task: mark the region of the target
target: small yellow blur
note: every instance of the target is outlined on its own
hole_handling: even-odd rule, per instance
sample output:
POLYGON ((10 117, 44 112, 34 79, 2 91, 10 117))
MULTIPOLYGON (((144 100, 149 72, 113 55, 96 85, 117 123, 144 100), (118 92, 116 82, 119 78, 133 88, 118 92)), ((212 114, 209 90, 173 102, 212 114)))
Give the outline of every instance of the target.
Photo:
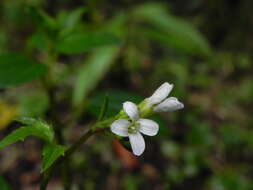
POLYGON ((0 130, 6 128, 18 114, 18 111, 17 106, 7 103, 3 101, 0 101, 0 130))

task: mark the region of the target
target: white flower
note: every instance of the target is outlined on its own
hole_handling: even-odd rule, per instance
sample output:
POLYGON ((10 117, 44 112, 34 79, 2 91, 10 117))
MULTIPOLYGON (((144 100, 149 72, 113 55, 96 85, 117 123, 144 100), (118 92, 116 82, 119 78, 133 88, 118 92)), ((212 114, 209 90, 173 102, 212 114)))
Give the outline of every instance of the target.
POLYGON ((129 116, 130 120, 125 119, 121 119, 114 121, 111 125, 111 131, 115 134, 119 136, 125 137, 129 137, 130 143, 134 154, 138 156, 142 154, 144 152, 145 148, 145 142, 143 137, 141 133, 142 133, 149 136, 153 136, 157 134, 159 129, 159 125, 155 122, 152 120, 139 118, 139 112, 137 107, 134 103, 130 102, 126 102, 124 103, 123 104, 123 108, 127 115, 129 116))
POLYGON ((164 83, 154 92, 152 96, 148 98, 148 102, 150 105, 154 105, 159 103, 163 101, 169 94, 171 91, 173 87, 173 84, 168 84, 170 83, 166 82, 164 83))
POLYGON ((151 97, 147 98, 147 104, 150 106, 154 106, 153 110, 156 112, 162 112, 173 111, 184 108, 184 107, 183 103, 179 102, 177 98, 173 97, 171 97, 167 98, 173 87, 173 84, 169 84, 168 82, 165 82, 155 91, 151 97))
MULTIPOLYGON (((145 144, 144 139, 141 133, 149 136, 153 136, 158 133, 159 127, 157 123, 151 120, 147 119, 142 119, 139 115, 139 111, 137 107, 134 103, 130 102, 123 103, 123 108, 124 112, 128 115, 130 119, 120 119, 113 122, 110 127, 112 132, 119 136, 128 137, 134 154, 138 156, 142 154, 145 149, 145 144)), ((183 103, 179 102, 177 98, 173 97, 168 97, 168 96, 172 89, 173 85, 166 82, 160 86, 153 94, 153 95, 143 101, 139 105, 140 113, 144 116, 149 115, 153 113, 153 111, 157 112, 161 112, 174 111, 180 109, 184 107, 183 103)))

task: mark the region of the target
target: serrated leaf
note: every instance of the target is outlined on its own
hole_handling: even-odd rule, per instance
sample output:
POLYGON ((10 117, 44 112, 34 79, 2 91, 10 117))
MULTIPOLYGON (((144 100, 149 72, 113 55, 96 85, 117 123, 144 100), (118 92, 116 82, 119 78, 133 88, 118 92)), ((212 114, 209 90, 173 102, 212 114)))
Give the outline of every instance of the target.
POLYGON ((67 148, 65 146, 54 144, 46 144, 43 149, 43 156, 42 171, 44 171, 48 169, 59 157, 64 155, 65 151, 67 148))
POLYGON ((120 44, 120 40, 115 36, 109 33, 101 33, 97 32, 95 33, 94 33, 73 34, 59 41, 56 48, 57 48, 58 52, 68 54, 72 54, 85 52, 85 51, 105 46, 119 45, 120 44))
POLYGON ((25 125, 32 125, 30 126, 35 125, 39 122, 42 122, 37 120, 38 119, 27 117, 18 117, 20 118, 16 118, 15 120, 25 125))
POLYGON ((1 55, 0 56, 0 88, 16 85, 20 85, 33 80, 37 79, 43 75, 47 71, 47 67, 44 65, 40 64, 36 64, 30 61, 30 60, 23 56, 14 54, 3 54, 1 55))
POLYGON ((104 47, 106 48, 101 48, 95 51, 88 60, 87 63, 80 68, 79 71, 76 82, 75 83, 73 95, 73 104, 76 106, 82 103, 82 102, 85 97, 96 85, 109 69, 112 63, 116 57, 119 51, 119 48, 115 47, 104 47))
POLYGON ((28 117, 19 117, 21 118, 17 118, 16 121, 18 121, 23 124, 29 126, 31 126, 37 129, 38 132, 41 131, 41 137, 45 140, 51 142, 53 141, 54 137, 54 132, 52 127, 44 121, 40 120, 41 119, 36 119, 28 117))
POLYGON ((42 121, 31 118, 22 118, 17 121, 21 122, 23 124, 28 125, 17 129, 5 137, 0 141, 0 149, 1 149, 9 145, 21 140, 23 141, 26 137, 30 136, 34 136, 42 139, 48 142, 52 142, 54 137, 54 133, 51 127, 46 123, 42 121))

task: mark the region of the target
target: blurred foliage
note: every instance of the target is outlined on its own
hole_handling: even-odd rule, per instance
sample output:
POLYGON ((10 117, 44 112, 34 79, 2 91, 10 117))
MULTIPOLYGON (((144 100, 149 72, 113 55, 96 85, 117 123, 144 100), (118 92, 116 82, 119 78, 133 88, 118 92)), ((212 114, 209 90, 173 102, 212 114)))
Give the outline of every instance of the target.
MULTIPOLYGON (((73 180, 79 189, 166 189, 171 190, 194 189, 221 190, 253 190, 252 172, 253 144, 252 114, 253 100, 252 50, 252 34, 253 30, 251 9, 253 5, 251 0, 233 1, 220 0, 206 1, 197 0, 187 1, 150 1, 146 0, 136 1, 130 0, 108 1, 86 1, 2 0, 0 6, 0 117, 1 138, 17 126, 10 121, 16 116, 39 117, 50 121, 51 112, 57 112, 60 121, 58 125, 66 137, 68 143, 73 142, 99 114, 106 95, 108 99, 108 105, 105 117, 110 117, 120 110, 124 101, 128 100, 137 103, 144 97, 148 97, 162 82, 167 81, 175 85, 171 95, 178 97, 185 105, 185 110, 162 115, 155 118, 160 124, 160 131, 157 137, 147 139, 147 149, 138 162, 138 166, 134 169, 124 167, 110 142, 113 137, 109 134, 99 136, 82 150, 74 155, 71 161, 73 180), (76 125, 65 129, 61 122, 76 120, 76 125)), ((8 182, 15 189, 27 189, 40 179, 26 181, 22 174, 34 176, 30 170, 36 170, 39 159, 34 152, 28 160, 22 148, 16 148, 23 153, 8 170, 1 168, 0 189, 10 189, 8 182), (23 164, 25 159, 30 164, 23 164)), ((43 166, 45 170, 65 149, 58 144, 56 150, 47 143, 44 149, 44 155, 54 155, 44 160, 43 166)), ((42 135, 40 130, 26 127, 20 129, 24 136, 32 134, 42 135)), ((30 143, 27 147, 35 147, 35 152, 41 150, 41 145, 30 143)), ((2 150, 1 158, 8 154, 8 150, 2 150)), ((12 136, 12 142, 19 140, 12 136)), ((20 143, 14 146, 20 147, 20 143)))
POLYGON ((46 68, 44 65, 34 64, 30 63, 26 58, 21 56, 10 54, 2 54, 0 57, 0 77, 1 75, 0 82, 0 86, 1 88, 13 85, 19 85, 38 78, 46 72, 46 68))
POLYGON ((3 177, 0 177, 0 188, 3 190, 11 190, 12 188, 10 186, 3 177))

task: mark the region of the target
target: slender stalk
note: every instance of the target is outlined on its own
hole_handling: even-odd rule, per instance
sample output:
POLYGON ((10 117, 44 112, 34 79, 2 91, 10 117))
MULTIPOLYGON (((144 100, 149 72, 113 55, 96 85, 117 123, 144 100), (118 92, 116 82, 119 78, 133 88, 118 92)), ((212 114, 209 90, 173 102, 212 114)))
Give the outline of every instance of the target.
POLYGON ((54 171, 59 164, 60 164, 69 158, 84 142, 90 137, 95 134, 99 132, 101 132, 101 130, 91 130, 91 129, 88 131, 80 137, 80 139, 75 143, 65 152, 64 156, 58 158, 47 171, 46 171, 40 186, 40 190, 46 190, 48 183, 52 176, 54 171))

